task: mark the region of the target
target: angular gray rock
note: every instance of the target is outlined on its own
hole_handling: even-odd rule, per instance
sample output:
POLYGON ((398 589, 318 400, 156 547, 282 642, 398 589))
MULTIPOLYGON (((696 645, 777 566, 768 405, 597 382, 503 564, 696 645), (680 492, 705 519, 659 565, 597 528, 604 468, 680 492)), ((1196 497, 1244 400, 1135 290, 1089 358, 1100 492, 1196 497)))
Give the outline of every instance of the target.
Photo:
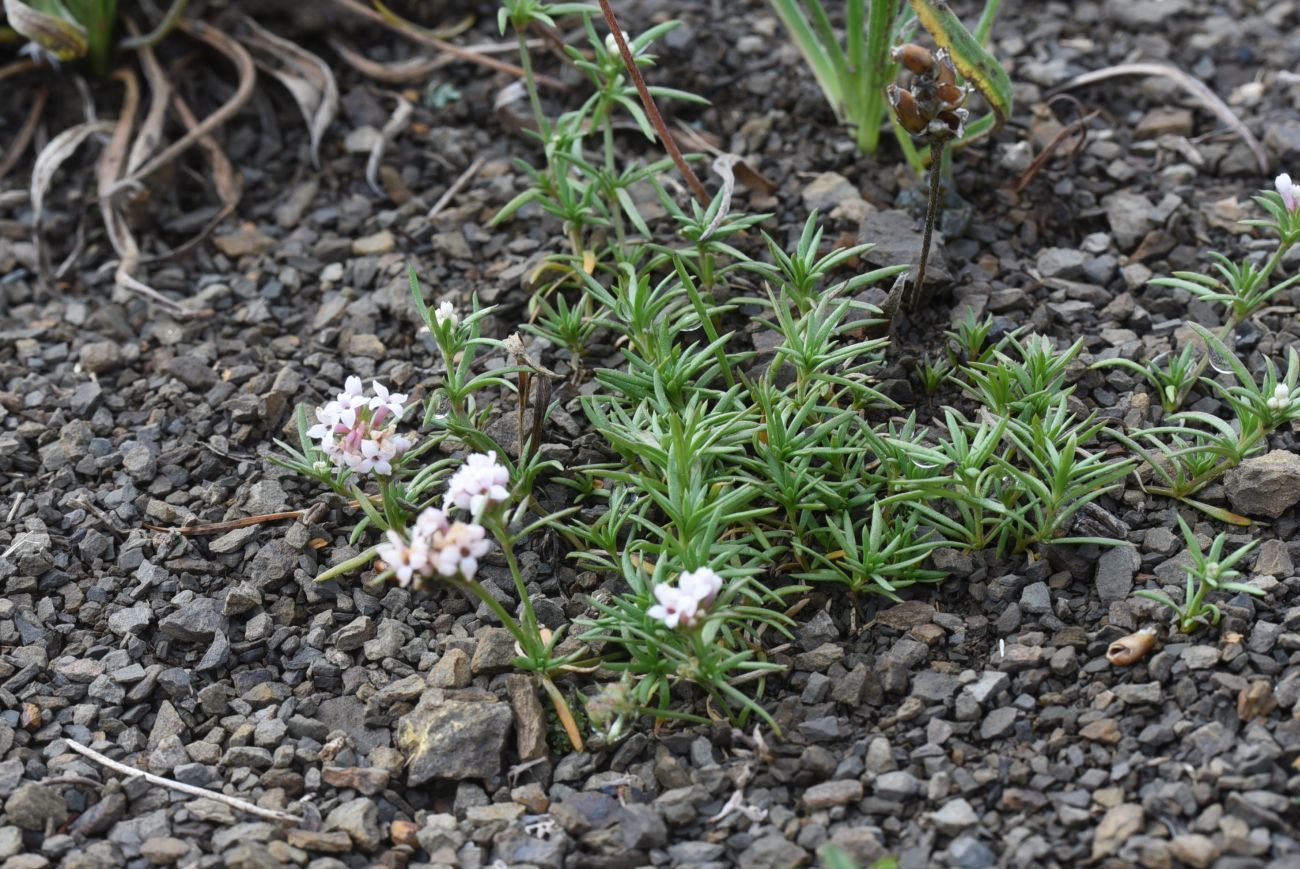
POLYGON ((221 605, 211 598, 196 598, 161 620, 158 629, 169 637, 187 642, 200 643, 211 643, 216 632, 222 627, 221 605))
POLYGON ((1134 546, 1127 544, 1106 548, 1098 560, 1095 576, 1095 583, 1101 602, 1109 603, 1127 598, 1132 590, 1134 576, 1140 564, 1140 558, 1134 546))
POLYGON ((1274 450, 1264 455, 1248 459, 1224 476, 1226 493, 1233 510, 1244 515, 1277 518, 1300 500, 1300 456, 1286 450, 1274 450))
POLYGON ((432 780, 494 779, 500 774, 502 753, 513 722, 513 714, 508 704, 499 702, 469 702, 444 699, 441 689, 428 689, 412 711, 397 721, 394 740, 408 758, 408 784, 413 787, 432 780))

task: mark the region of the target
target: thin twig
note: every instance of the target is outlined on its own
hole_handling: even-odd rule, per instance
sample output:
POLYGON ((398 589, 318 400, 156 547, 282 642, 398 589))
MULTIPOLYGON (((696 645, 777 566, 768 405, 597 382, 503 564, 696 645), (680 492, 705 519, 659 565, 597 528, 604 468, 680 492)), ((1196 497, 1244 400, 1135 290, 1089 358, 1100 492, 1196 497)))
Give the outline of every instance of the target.
MULTIPOLYGON (((430 46, 441 52, 517 77, 523 77, 524 71, 519 67, 478 52, 432 36, 424 32, 400 28, 378 11, 355 0, 332 0, 335 4, 343 7, 353 13, 366 18, 408 38, 430 46)), ((558 80, 541 74, 534 78, 537 83, 556 90, 567 91, 569 87, 558 80)))
POLYGON ((250 802, 210 790, 154 775, 114 760, 86 746, 65 738, 65 745, 74 751, 112 770, 131 777, 141 777, 147 782, 194 796, 209 799, 226 804, 240 811, 283 823, 299 824, 303 818, 292 814, 258 806, 250 802))
POLYGON ((1250 149, 1255 157, 1262 173, 1267 174, 1271 165, 1264 149, 1248 128, 1216 94, 1203 83, 1175 67, 1153 63, 1133 63, 1112 66, 1077 76, 1053 90, 1052 94, 1085 86, 1116 77, 1134 75, 1154 75, 1166 77, 1177 83, 1186 91, 1201 100, 1204 105, 1238 135, 1250 149))
POLYGON ((298 518, 308 511, 304 509, 266 514, 219 522, 198 524, 186 526, 168 527, 145 524, 146 529, 158 532, 175 532, 185 536, 201 536, 224 533, 229 531, 259 524, 298 518))
POLYGON ((1088 123, 1100 115, 1098 110, 1085 114, 1081 105, 1077 99, 1067 94, 1060 94, 1048 100, 1048 106, 1058 100, 1070 101, 1075 107, 1077 116, 1075 120, 1062 128, 1034 159, 1011 188, 1016 194, 1023 191, 1063 143, 1075 134, 1079 134, 1074 146, 1067 156, 1072 161, 1082 150, 1087 141, 1088 123))
POLYGON ((426 215, 425 220, 431 220, 444 210, 451 202, 469 183, 478 173, 486 161, 486 156, 479 156, 471 164, 453 183, 448 189, 437 201, 426 215))
POLYGON ((701 205, 707 207, 711 199, 703 185, 685 160, 671 132, 666 125, 631 53, 609 0, 598 0, 605 19, 617 44, 625 66, 636 87, 644 108, 664 147, 701 205))

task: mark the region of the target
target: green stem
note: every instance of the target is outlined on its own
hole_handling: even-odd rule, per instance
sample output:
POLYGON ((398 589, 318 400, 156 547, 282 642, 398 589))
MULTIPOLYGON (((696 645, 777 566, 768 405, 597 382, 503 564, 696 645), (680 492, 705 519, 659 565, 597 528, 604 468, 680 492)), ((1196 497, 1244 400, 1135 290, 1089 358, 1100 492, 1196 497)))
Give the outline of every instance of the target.
POLYGON ((520 644, 539 671, 544 671, 546 662, 545 644, 541 640, 538 621, 514 551, 513 540, 507 528, 495 518, 485 518, 485 523, 492 531, 503 551, 523 607, 523 622, 517 629, 525 636, 519 636, 520 644))
POLYGON ((524 82, 536 121, 540 137, 545 141, 550 135, 550 127, 543 110, 532 65, 531 56, 523 30, 519 23, 515 21, 515 30, 518 42, 521 66, 524 72, 524 82))
POLYGON ((616 194, 615 182, 616 170, 613 121, 610 113, 606 110, 603 121, 603 138, 605 158, 605 169, 610 189, 610 200, 609 205, 614 221, 617 243, 620 252, 624 249, 626 234, 621 204, 616 194))
POLYGON ((452 584, 458 587, 464 592, 472 594, 480 600, 488 607, 524 650, 528 651, 528 639, 518 623, 509 613, 499 601, 478 582, 463 580, 453 580, 452 584))
MULTIPOLYGON (((711 344, 717 344, 719 336, 710 313, 704 303, 693 281, 690 277, 680 257, 674 255, 674 265, 695 309, 707 336, 711 344)), ((721 345, 717 345, 714 354, 729 389, 735 385, 731 368, 724 349, 721 345)))
MULTIPOLYGON (((1175 407, 1180 406, 1203 374, 1209 362, 1208 350, 1199 360, 1189 377, 1176 396, 1175 407)), ((1282 243, 1266 263, 1260 275, 1261 284, 1266 283, 1273 272, 1281 262, 1291 245, 1282 243)), ((1228 319, 1215 336, 1226 346, 1239 324, 1246 318, 1229 309, 1228 319)))
POLYGON ((120 50, 136 50, 154 46, 164 38, 176 26, 189 0, 173 0, 172 4, 163 18, 155 29, 146 34, 128 37, 119 41, 118 46, 120 50))
POLYGON ((327 569, 315 578, 315 583, 325 583, 338 576, 362 568, 377 556, 377 547, 370 547, 356 556, 327 569))

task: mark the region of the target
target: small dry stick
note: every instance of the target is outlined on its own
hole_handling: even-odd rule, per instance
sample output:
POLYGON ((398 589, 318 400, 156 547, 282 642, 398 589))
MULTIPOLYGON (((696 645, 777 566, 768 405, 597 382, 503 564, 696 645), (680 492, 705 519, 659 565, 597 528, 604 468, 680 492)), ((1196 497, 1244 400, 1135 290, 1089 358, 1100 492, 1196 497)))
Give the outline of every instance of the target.
POLYGON ((209 799, 226 804, 240 811, 283 823, 299 824, 302 820, 299 816, 258 806, 252 803, 214 791, 157 776, 114 760, 86 746, 65 738, 65 742, 70 749, 114 771, 130 777, 141 777, 149 783, 171 789, 194 796, 209 799))
MULTIPOLYGON (((418 31, 397 27, 381 13, 357 0, 334 0, 335 4, 411 39, 429 46, 439 51, 457 58, 475 63, 520 78, 525 75, 522 68, 491 57, 479 50, 460 46, 418 31)), ((565 91, 569 90, 568 86, 559 80, 543 75, 536 75, 535 79, 537 83, 556 90, 565 91)))
POLYGON ((425 220, 431 220, 447 207, 451 202, 468 184, 478 173, 486 161, 486 156, 480 156, 463 172, 439 199, 425 216, 425 220))
POLYGON ((665 149, 701 205, 708 207, 710 198, 703 185, 685 160, 656 105, 634 60, 609 0, 598 0, 605 19, 618 46, 625 66, 636 87, 644 108, 665 149))
POLYGON ((932 157, 930 167, 930 185, 928 206, 916 279, 907 308, 914 312, 921 301, 926 268, 934 226, 938 219, 942 170, 942 159, 945 142, 937 141, 932 146, 932 157))

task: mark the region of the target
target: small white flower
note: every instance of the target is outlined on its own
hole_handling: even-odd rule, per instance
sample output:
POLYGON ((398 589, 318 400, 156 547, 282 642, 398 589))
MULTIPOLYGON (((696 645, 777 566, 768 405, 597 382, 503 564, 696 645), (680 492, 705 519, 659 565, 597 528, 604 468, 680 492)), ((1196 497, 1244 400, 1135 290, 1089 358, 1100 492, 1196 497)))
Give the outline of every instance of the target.
POLYGON ((349 468, 360 473, 374 473, 385 476, 393 474, 393 462, 414 444, 410 438, 396 434, 395 425, 403 415, 406 395, 390 392, 381 384, 375 381, 373 397, 366 396, 360 378, 349 377, 342 392, 334 400, 316 409, 317 424, 308 430, 308 436, 319 441, 322 450, 336 466, 349 468))
POLYGON ((699 598, 691 591, 673 586, 667 583, 660 583, 655 586, 654 595, 657 601, 647 612, 650 617, 661 621, 670 629, 693 626, 699 611, 699 598))
MULTIPOLYGON (((613 55, 621 55, 615 35, 612 33, 607 34, 604 41, 607 52, 613 55)), ((625 30, 621 32, 624 40, 628 45, 630 52, 635 56, 636 52, 631 43, 632 36, 625 30)))
POLYGON ((387 541, 378 545, 376 549, 378 555, 388 567, 394 570, 399 585, 407 587, 418 574, 426 574, 430 568, 430 552, 424 541, 414 537, 409 545, 396 531, 390 530, 387 534, 387 541))
POLYGON ((724 581, 714 571, 707 567, 703 567, 693 571, 682 573, 678 580, 678 588, 695 596, 700 607, 707 607, 721 590, 724 581))
POLYGON ((490 547, 484 528, 480 525, 458 521, 451 524, 447 530, 436 535, 431 560, 434 570, 442 576, 449 577, 458 575, 467 580, 473 579, 478 567, 478 559, 485 555, 490 547))
POLYGON ((1268 408, 1275 411, 1280 411, 1285 409, 1291 405, 1290 391, 1285 384, 1278 383, 1275 387, 1273 394, 1266 402, 1268 408))
POLYGON ((477 516, 491 503, 504 503, 509 497, 509 472, 501 465, 497 463, 495 453, 469 454, 464 465, 454 474, 449 482, 444 509, 456 507, 477 516))
POLYGON ((459 324, 460 320, 458 313, 450 301, 443 301, 438 306, 434 312, 434 319, 439 326, 449 324, 453 329, 459 324))
POLYGON ((450 524, 442 510, 434 508, 426 508, 417 519, 413 531, 413 538, 418 538, 426 542, 426 545, 431 547, 437 535, 445 533, 449 530, 450 524))
POLYGON ((368 404, 371 410, 377 411, 383 408, 393 415, 394 420, 400 420, 404 412, 404 406, 408 396, 406 394, 392 393, 378 381, 373 381, 372 386, 374 397, 370 399, 368 404))
POLYGON ((1300 183, 1295 182, 1288 173, 1280 173, 1275 180, 1275 186, 1282 199, 1287 212, 1295 212, 1300 210, 1300 183))

